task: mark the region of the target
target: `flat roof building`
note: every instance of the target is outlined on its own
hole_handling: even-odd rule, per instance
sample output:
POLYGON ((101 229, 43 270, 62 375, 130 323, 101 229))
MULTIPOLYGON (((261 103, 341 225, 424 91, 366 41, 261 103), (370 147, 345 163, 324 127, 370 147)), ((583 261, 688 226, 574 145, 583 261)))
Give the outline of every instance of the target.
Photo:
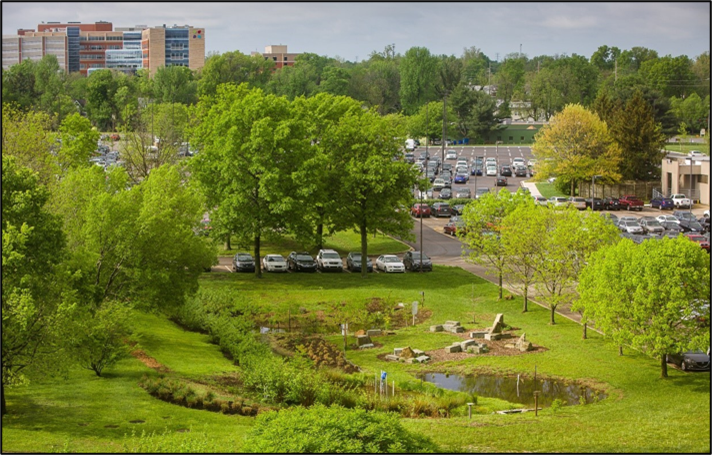
POLYGON ((275 70, 287 66, 293 66, 295 58, 300 54, 287 52, 287 45, 270 45, 265 47, 265 53, 253 52, 252 51, 251 56, 263 56, 265 60, 270 59, 275 62, 275 70))

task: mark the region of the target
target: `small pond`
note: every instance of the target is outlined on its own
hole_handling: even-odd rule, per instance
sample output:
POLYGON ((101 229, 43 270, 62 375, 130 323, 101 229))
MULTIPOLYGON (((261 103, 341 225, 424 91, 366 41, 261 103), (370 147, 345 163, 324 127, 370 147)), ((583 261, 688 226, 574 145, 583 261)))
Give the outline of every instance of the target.
POLYGON ((606 395, 593 389, 576 384, 550 379, 537 378, 535 387, 534 379, 521 377, 518 381, 516 376, 512 377, 482 374, 463 376, 439 373, 424 373, 417 376, 418 378, 436 385, 442 388, 455 391, 472 392, 480 396, 502 399, 514 403, 519 403, 532 408, 534 407, 534 389, 539 391, 538 407, 548 407, 557 398, 567 405, 573 405, 580 404, 580 397, 585 395, 586 403, 592 403, 606 397, 606 395))

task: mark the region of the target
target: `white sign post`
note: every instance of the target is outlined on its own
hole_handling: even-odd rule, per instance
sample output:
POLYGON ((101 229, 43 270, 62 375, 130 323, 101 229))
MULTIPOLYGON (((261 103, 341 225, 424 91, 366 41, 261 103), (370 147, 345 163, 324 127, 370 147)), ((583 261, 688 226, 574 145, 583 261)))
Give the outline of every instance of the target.
POLYGON ((417 315, 418 311, 418 301, 414 301, 413 300, 412 305, 413 324, 414 326, 415 324, 415 316, 417 315))

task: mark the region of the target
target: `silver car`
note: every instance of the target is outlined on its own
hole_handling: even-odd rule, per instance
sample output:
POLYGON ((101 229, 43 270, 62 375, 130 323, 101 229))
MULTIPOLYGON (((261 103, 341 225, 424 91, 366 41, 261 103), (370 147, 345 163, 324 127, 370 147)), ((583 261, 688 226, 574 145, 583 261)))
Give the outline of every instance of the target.
POLYGON ((644 234, 644 230, 637 221, 631 220, 621 220, 618 225, 619 228, 622 232, 626 232, 630 234, 644 234))

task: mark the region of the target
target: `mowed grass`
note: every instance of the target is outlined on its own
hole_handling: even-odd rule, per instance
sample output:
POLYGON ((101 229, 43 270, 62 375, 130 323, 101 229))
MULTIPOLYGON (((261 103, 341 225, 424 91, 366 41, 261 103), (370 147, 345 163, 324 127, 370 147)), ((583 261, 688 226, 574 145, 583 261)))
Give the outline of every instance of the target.
MULTIPOLYGON (((307 251, 314 256, 318 253, 318 249, 309 243, 297 240, 291 235, 278 240, 261 242, 260 251, 261 255, 270 254, 281 254, 286 257, 291 251, 307 251)), ((333 249, 344 257, 350 252, 355 251, 361 252, 361 239, 360 234, 350 231, 343 231, 324 238, 324 248, 333 249)), ((397 254, 409 250, 407 245, 386 235, 380 233, 368 237, 368 255, 397 254)), ((253 253, 254 245, 239 245, 233 242, 230 249, 225 249, 224 244, 220 246, 219 256, 232 256, 239 251, 253 253)))
MULTIPOLYGON (((391 304, 406 303, 405 311, 410 314, 410 303, 425 294, 425 310, 433 312, 429 319, 396 331, 395 335, 373 337, 381 347, 367 350, 347 350, 347 357, 371 375, 384 369, 396 384, 415 380, 414 374, 425 370, 465 374, 483 370, 532 376, 536 366, 538 376, 585 381, 604 391, 609 397, 595 404, 563 407, 557 413, 548 408, 534 414, 499 415, 491 413, 445 419, 403 419, 405 427, 430 437, 446 451, 498 452, 521 451, 554 452, 710 452, 710 372, 686 373, 670 368, 668 379, 660 379, 660 361, 626 349, 623 357, 598 334, 590 330, 588 340, 581 340, 581 326, 558 315, 555 326, 548 325, 549 310, 530 303, 528 313, 522 313, 522 300, 497 301, 497 287, 456 267, 435 266, 433 273, 371 274, 365 279, 356 274, 265 274, 261 280, 250 274, 204 273, 202 287, 227 290, 275 314, 300 307, 328 312, 336 303, 363 309, 372 298, 384 299, 391 304), (406 346, 426 351, 439 349, 459 339, 448 333, 430 333, 430 325, 458 319, 467 329, 491 326, 495 314, 503 312, 506 323, 519 329, 533 344, 547 348, 542 352, 508 356, 472 356, 462 361, 423 365, 408 365, 381 361, 376 356, 406 346)), ((169 448, 176 448, 184 438, 205 438, 211 443, 202 450, 223 452, 240 451, 242 438, 254 421, 249 418, 223 415, 166 404, 151 397, 136 384, 142 374, 152 371, 136 360, 129 358, 107 372, 107 378, 97 378, 89 371, 73 371, 68 380, 47 381, 7 391, 10 414, 3 419, 3 450, 14 451, 125 451, 124 444, 132 429, 161 432, 168 429, 169 448), (179 428, 192 427, 192 433, 175 433, 179 428), (107 424, 119 424, 119 429, 104 429, 107 424), (146 420, 145 424, 129 424, 134 419, 146 420)), ((142 349, 178 374, 195 378, 235 370, 204 335, 185 332, 160 316, 144 316, 139 325, 142 349)), ((477 403, 479 412, 518 406, 481 396, 477 403)), ((341 348, 344 339, 335 333, 327 337, 341 348)))
POLYGON ((665 150, 684 154, 688 154, 690 151, 695 150, 699 151, 709 156, 709 145, 705 142, 701 143, 665 143, 665 150))
POLYGON ((537 188, 543 197, 548 198, 555 196, 568 197, 557 189, 553 183, 543 182, 537 182, 536 184, 537 188))

